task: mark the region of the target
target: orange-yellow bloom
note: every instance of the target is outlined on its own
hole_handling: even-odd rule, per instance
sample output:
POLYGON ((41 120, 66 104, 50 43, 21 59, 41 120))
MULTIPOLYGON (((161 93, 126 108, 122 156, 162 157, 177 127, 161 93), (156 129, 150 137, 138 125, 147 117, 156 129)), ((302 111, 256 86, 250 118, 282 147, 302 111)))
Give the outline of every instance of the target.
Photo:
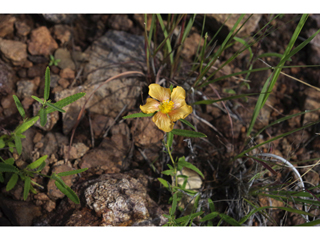
POLYGON ((152 119, 158 128, 166 132, 172 131, 175 121, 186 118, 192 111, 192 107, 186 104, 185 99, 186 95, 185 91, 182 87, 178 86, 171 91, 169 88, 164 88, 157 84, 149 84, 149 95, 153 98, 148 98, 146 104, 142 106, 140 104, 140 108, 142 112, 148 114, 152 113, 157 112, 152 119))

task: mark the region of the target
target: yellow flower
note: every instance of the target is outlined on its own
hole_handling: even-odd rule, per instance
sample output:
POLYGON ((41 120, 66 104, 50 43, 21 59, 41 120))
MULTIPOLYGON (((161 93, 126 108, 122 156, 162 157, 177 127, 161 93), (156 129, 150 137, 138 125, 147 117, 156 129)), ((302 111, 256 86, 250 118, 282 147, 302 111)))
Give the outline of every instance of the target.
POLYGON ((172 90, 172 94, 170 89, 161 87, 159 84, 149 84, 149 95, 153 98, 148 98, 146 104, 142 106, 140 104, 140 108, 142 112, 148 114, 152 113, 157 112, 152 119, 158 128, 166 132, 172 131, 175 121, 186 118, 192 111, 192 107, 186 104, 185 99, 186 95, 185 91, 182 87, 178 86, 172 90))

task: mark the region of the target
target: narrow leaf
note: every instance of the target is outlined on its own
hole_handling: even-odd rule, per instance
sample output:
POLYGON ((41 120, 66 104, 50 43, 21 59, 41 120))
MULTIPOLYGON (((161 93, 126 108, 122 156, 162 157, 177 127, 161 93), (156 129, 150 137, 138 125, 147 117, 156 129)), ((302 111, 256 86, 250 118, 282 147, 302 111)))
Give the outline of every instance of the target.
POLYGON ((172 176, 174 176, 174 170, 169 169, 169 170, 162 171, 162 174, 172 176))
POLYGON ((304 224, 296 225, 297 226, 314 226, 320 224, 320 219, 315 220, 310 222, 302 223, 304 224))
POLYGON ((13 173, 6 186, 6 191, 10 191, 16 184, 18 180, 18 175, 15 173, 13 173))
MULTIPOLYGON (((75 94, 65 98, 53 104, 54 106, 59 108, 60 109, 61 109, 66 106, 70 104, 84 96, 85 96, 85 93, 81 92, 76 94, 75 94)), ((48 109, 47 107, 46 110, 47 114, 48 114, 55 111, 56 109, 48 105, 48 109)))
POLYGON ((11 172, 18 173, 19 171, 16 167, 5 163, 0 163, 0 172, 11 172))
POLYGON ((42 104, 44 104, 44 101, 41 99, 35 96, 31 96, 32 98, 42 104))
POLYGON ((204 176, 199 169, 192 164, 188 162, 187 162, 181 158, 179 158, 178 165, 188 168, 194 171, 199 174, 203 179, 204 177, 204 176))
POLYGON ((38 167, 47 159, 47 155, 45 155, 41 157, 32 163, 27 166, 26 168, 32 169, 36 169, 38 167))
POLYGON ((198 132, 188 130, 178 129, 173 129, 171 132, 176 135, 187 137, 208 137, 205 134, 198 132))
POLYGON ((221 218, 222 219, 226 222, 234 226, 240 226, 242 225, 233 218, 225 214, 221 213, 219 213, 219 215, 221 218))
POLYGON ((21 155, 22 151, 22 147, 21 138, 19 136, 15 135, 14 136, 15 140, 15 144, 16 148, 18 154, 21 155))
POLYGON ((47 67, 45 73, 45 82, 44 95, 44 99, 47 100, 49 99, 50 89, 50 69, 51 68, 47 67))
POLYGON ((168 132, 167 137, 167 143, 169 147, 170 148, 171 148, 173 141, 173 136, 174 136, 172 132, 168 132))
POLYGON ((75 193, 70 187, 62 185, 59 181, 55 181, 55 184, 60 191, 64 194, 71 200, 75 203, 78 204, 80 203, 80 201, 78 197, 75 193))
POLYGON ((64 111, 62 108, 60 108, 53 104, 49 102, 46 102, 46 105, 60 112, 65 113, 65 109, 64 111))
POLYGON ((203 221, 211 220, 215 218, 219 215, 219 212, 213 212, 209 214, 204 217, 199 221, 201 222, 205 222, 203 221))
POLYGON ((0 172, 0 182, 3 183, 4 182, 4 178, 2 172, 0 172))
POLYGON ((25 200, 27 199, 29 192, 31 184, 31 180, 29 176, 28 175, 25 179, 24 187, 23 198, 25 200))
POLYGON ((47 114, 45 109, 43 108, 41 108, 39 112, 40 119, 40 123, 43 128, 46 124, 47 122, 47 114))
POLYGON ((177 205, 177 193, 173 194, 173 197, 172 206, 170 210, 170 214, 172 217, 175 213, 177 205))
POLYGON ((186 222, 186 223, 191 220, 203 214, 203 212, 196 212, 198 213, 194 213, 186 216, 181 217, 177 219, 176 220, 177 223, 182 223, 186 222))
POLYGON ((25 112, 22 105, 20 101, 16 95, 13 95, 13 98, 17 108, 19 112, 23 119, 24 117, 25 119, 25 112))
POLYGON ((0 149, 5 147, 5 143, 3 139, 4 138, 0 138, 0 149))
POLYGON ((19 134, 23 133, 24 132, 37 122, 37 121, 39 118, 39 116, 36 116, 32 118, 22 124, 15 129, 14 133, 19 134))
POLYGON ((58 176, 63 177, 61 176, 66 176, 75 174, 83 172, 87 170, 89 168, 82 168, 84 169, 79 169, 65 172, 57 173, 58 176))
POLYGON ((14 163, 14 158, 9 158, 5 160, 5 163, 11 165, 15 164, 14 163))
POLYGON ((125 119, 134 118, 143 117, 150 117, 154 115, 154 113, 146 114, 142 112, 138 113, 137 113, 125 116, 125 117, 122 118, 125 119))
POLYGON ((180 121, 193 129, 196 130, 194 126, 188 121, 184 119, 180 119, 179 121, 180 121))
MULTIPOLYGON (((168 188, 169 186, 167 181, 161 178, 158 178, 159 182, 164 185, 164 187, 168 188)), ((1 168, 0 166, 0 170, 1 172, 1 168)), ((1 164, 1 163, 0 162, 0 164, 1 164)))

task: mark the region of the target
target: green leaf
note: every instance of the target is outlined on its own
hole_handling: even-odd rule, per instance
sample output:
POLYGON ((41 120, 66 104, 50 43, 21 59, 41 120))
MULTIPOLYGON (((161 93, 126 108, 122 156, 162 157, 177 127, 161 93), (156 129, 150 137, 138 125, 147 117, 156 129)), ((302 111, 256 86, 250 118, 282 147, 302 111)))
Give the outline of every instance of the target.
POLYGON ((5 163, 0 163, 0 172, 11 172, 18 173, 19 171, 16 167, 5 163))
POLYGON ((208 199, 209 207, 212 213, 213 211, 214 213, 215 209, 214 203, 209 197, 208 199))
POLYGON ((11 165, 15 164, 14 163, 14 158, 9 158, 5 160, 5 163, 11 165))
POLYGON ((41 99, 37 97, 32 95, 31 97, 35 100, 42 104, 44 104, 44 101, 41 99))
POLYGON ((16 184, 18 180, 19 176, 15 173, 13 173, 6 186, 6 191, 10 191, 16 184))
POLYGON ((296 225, 297 226, 314 226, 320 224, 320 219, 315 220, 310 222, 302 223, 304 224, 296 225))
POLYGON ((175 136, 171 133, 173 132, 168 132, 167 135, 167 143, 169 148, 171 148, 173 141, 173 136, 175 136))
POLYGON ((18 154, 21 155, 22 151, 22 147, 21 138, 15 134, 14 136, 15 140, 15 144, 16 148, 18 154))
POLYGON ((54 109, 55 110, 60 111, 58 112, 66 113, 64 112, 66 111, 61 108, 49 102, 46 102, 46 105, 54 109))
POLYGON ((57 173, 58 176, 63 177, 61 176, 66 176, 80 173, 85 171, 89 168, 82 168, 84 169, 79 169, 65 172, 57 173))
POLYGON ((8 148, 9 146, 9 150, 12 154, 13 153, 15 146, 16 145, 12 142, 7 142, 8 148))
POLYGON ((174 170, 169 169, 169 170, 162 171, 162 174, 172 176, 174 176, 174 170))
POLYGON ((27 166, 26 168, 32 169, 36 169, 38 167, 47 159, 47 155, 45 155, 41 157, 32 163, 27 166))
MULTIPOLYGON (((164 185, 164 187, 168 188, 169 186, 167 181, 161 178, 158 178, 159 182, 164 185)), ((1 172, 1 168, 0 166, 0 170, 1 172)), ((1 164, 1 163, 0 162, 0 164, 1 164)))
POLYGON ((4 138, 0 138, 0 149, 5 147, 5 143, 3 139, 4 138))
MULTIPOLYGON (((84 96, 85 96, 85 93, 81 92, 67 97, 53 104, 54 106, 59 108, 61 109, 66 106, 70 104, 84 96)), ((46 109, 47 114, 48 114, 55 111, 56 109, 52 107, 48 106, 46 109)))
POLYGON ((203 214, 203 212, 196 212, 198 213, 194 213, 186 216, 181 217, 177 219, 176 220, 177 223, 184 223, 184 222, 186 223, 195 218, 203 214))
POLYGON ((49 99, 50 89, 50 69, 51 68, 47 67, 45 73, 45 82, 44 95, 44 99, 47 100, 49 99))
POLYGON ((46 162, 44 160, 44 163, 43 161, 37 170, 37 172, 41 172, 42 169, 46 166, 46 162))
MULTIPOLYGON (((257 58, 270 57, 277 57, 281 59, 283 56, 283 54, 281 54, 273 52, 267 52, 269 53, 264 53, 258 56, 257 58)), ((292 61, 292 59, 290 58, 288 58, 288 61, 292 61)))
POLYGON ((209 214, 204 217, 199 221, 202 222, 214 219, 215 218, 219 215, 219 212, 213 212, 209 214))
POLYGON ((234 226, 240 226, 242 225, 233 218, 225 214, 221 213, 219 213, 219 215, 221 218, 222 219, 226 222, 234 226))
POLYGON ((196 130, 194 126, 188 121, 184 119, 179 119, 179 121, 180 121, 193 129, 196 130))
POLYGON ((0 172, 0 182, 3 183, 4 182, 4 178, 2 172, 0 172))
POLYGON ((176 135, 187 137, 207 137, 206 135, 202 133, 189 130, 177 129, 173 129, 171 132, 176 135))
POLYGON ((122 118, 125 119, 134 118, 143 117, 150 117, 154 115, 154 113, 146 114, 142 112, 138 113, 137 113, 125 116, 125 117, 122 118))
POLYGON ((232 94, 236 94, 236 92, 232 89, 226 89, 228 88, 224 89, 223 90, 224 93, 232 94))
POLYGON ((60 191, 64 194, 71 200, 75 203, 78 204, 80 203, 80 201, 78 197, 74 191, 69 187, 65 185, 62 185, 59 181, 55 181, 55 184, 60 191))
POLYGON ((179 157, 178 165, 188 168, 194 171, 199 174, 203 179, 204 177, 204 176, 199 169, 192 164, 188 162, 187 163, 184 159, 186 158, 182 157, 180 159, 179 157))
POLYGON ((28 175, 25 179, 24 187, 23 198, 25 200, 27 199, 29 192, 31 184, 31 179, 28 175))
POLYGON ((173 85, 171 83, 170 88, 171 93, 173 90, 173 85))
POLYGON ((24 132, 36 123, 39 118, 39 116, 36 116, 32 118, 22 124, 15 129, 14 133, 16 134, 20 134, 24 132))
POLYGON ((175 213, 177 205, 177 193, 173 194, 173 197, 172 206, 170 210, 170 214, 172 217, 175 213))
POLYGON ((47 122, 47 114, 45 109, 43 108, 41 108, 39 112, 40 118, 40 123, 43 128, 46 124, 47 122))
POLYGON ((20 101, 16 95, 13 95, 13 98, 17 108, 19 112, 23 119, 24 117, 25 119, 25 112, 22 105, 20 101))

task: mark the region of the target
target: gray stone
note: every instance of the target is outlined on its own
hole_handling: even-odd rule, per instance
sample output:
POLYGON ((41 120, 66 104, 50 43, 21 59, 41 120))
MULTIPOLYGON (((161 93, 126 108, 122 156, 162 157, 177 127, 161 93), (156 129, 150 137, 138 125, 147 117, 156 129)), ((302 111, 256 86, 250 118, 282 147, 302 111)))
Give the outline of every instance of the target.
POLYGON ((59 59, 61 61, 58 63, 58 67, 60 67, 62 69, 69 68, 73 70, 75 70, 75 64, 72 59, 71 56, 70 52, 66 49, 64 48, 60 48, 58 49, 57 49, 54 55, 55 59, 59 59))

